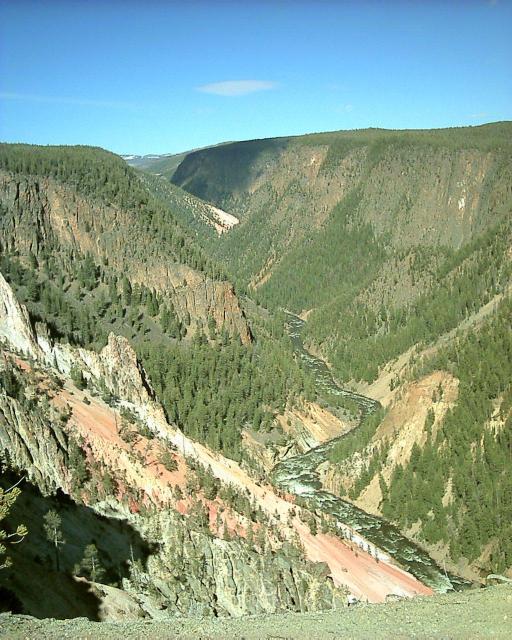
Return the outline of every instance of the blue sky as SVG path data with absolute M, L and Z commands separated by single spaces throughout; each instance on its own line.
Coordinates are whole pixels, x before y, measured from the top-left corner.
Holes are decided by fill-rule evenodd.
M 0 140 L 52 144 L 93 144 L 121 153 L 177 152 L 222 141 L 364 127 L 423 128 L 465 125 L 512 119 L 512 0 L 408 1 L 231 1 L 81 0 L 0 0 Z

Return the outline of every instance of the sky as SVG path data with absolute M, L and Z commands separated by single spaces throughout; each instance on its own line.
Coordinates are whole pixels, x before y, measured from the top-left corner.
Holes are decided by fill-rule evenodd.
M 122 154 L 174 153 L 224 141 L 302 134 L 310 132 L 371 127 L 398 128 L 427 128 L 469 125 L 512 119 L 512 0 L 407 1 L 279 0 L 270 1 L 200 0 L 0 0 L 0 141 L 42 144 L 85 144 L 103 147 Z

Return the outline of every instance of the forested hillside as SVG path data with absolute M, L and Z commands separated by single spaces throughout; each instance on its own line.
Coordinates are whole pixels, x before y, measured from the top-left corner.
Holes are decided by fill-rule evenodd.
M 84 147 L 43 147 L 31 145 L 14 145 L 0 144 L 0 169 L 10 174 L 14 183 L 18 177 L 32 176 L 46 181 L 53 178 L 58 184 L 68 187 L 78 195 L 98 203 L 130 213 L 130 222 L 140 231 L 146 230 L 159 245 L 151 248 L 153 252 L 160 251 L 170 258 L 216 277 L 221 275 L 218 266 L 213 264 L 197 244 L 190 240 L 187 230 L 181 227 L 174 213 L 150 193 L 133 169 L 127 166 L 118 156 L 98 148 Z M 137 256 L 141 249 L 135 245 L 126 248 Z M 105 221 L 100 219 L 96 222 L 100 228 Z M 3 219 L 3 227 L 9 222 Z M 7 206 L 4 201 L 3 208 Z
M 3 145 L 0 149 L 2 176 L 0 238 L 2 246 L 0 269 L 29 310 L 33 320 L 46 322 L 53 339 L 97 350 L 105 346 L 110 331 L 129 338 L 150 375 L 169 419 L 188 435 L 233 458 L 241 460 L 241 431 L 245 428 L 270 430 L 274 415 L 288 403 L 312 395 L 312 383 L 294 361 L 282 324 L 255 319 L 257 333 L 255 342 L 230 284 L 225 281 L 220 267 L 206 255 L 180 220 L 192 208 L 176 187 L 162 194 L 151 192 L 149 182 L 115 156 L 100 149 Z
M 511 519 L 512 473 L 511 469 L 512 443 L 511 383 L 512 377 L 512 302 L 508 296 L 477 330 L 463 331 L 429 355 L 428 350 L 402 381 L 396 382 L 395 399 L 388 418 L 376 415 L 332 450 L 330 458 L 334 466 L 332 476 L 341 479 L 341 492 L 352 500 L 365 502 L 371 493 L 374 508 L 432 549 L 442 549 L 456 566 L 463 557 L 481 571 L 505 572 L 512 566 Z M 422 404 L 411 399 L 432 376 L 441 374 L 453 380 L 457 389 L 456 402 L 444 397 L 448 391 L 441 381 L 433 390 L 432 403 L 425 397 Z M 425 411 L 425 401 L 428 410 L 415 428 L 414 411 Z M 411 428 L 416 429 L 411 447 Z M 439 415 L 439 406 L 448 406 Z
M 419 520 L 422 524 L 422 535 L 427 542 L 435 544 L 440 541 L 449 544 L 451 555 L 456 561 L 462 554 L 472 561 L 479 557 L 483 549 L 490 545 L 490 564 L 496 572 L 506 571 L 512 564 L 512 303 L 509 297 L 499 308 L 498 312 L 476 333 L 470 332 L 430 359 L 414 374 L 418 377 L 437 370 L 448 371 L 459 380 L 459 400 L 423 449 L 415 448 L 406 467 L 396 466 L 388 488 L 384 487 L 382 510 L 386 516 L 407 528 Z M 446 500 L 446 478 L 450 478 L 451 494 Z
M 486 298 L 502 289 L 508 277 L 505 255 L 512 197 L 512 124 L 501 123 L 471 128 L 428 131 L 397 131 L 369 130 L 247 142 L 192 153 L 181 163 L 172 181 L 242 218 L 239 226 L 215 243 L 207 242 L 209 252 L 222 260 L 232 277 L 270 308 L 284 307 L 296 312 L 309 311 L 308 339 L 323 352 L 343 380 L 374 380 L 380 365 L 422 339 L 428 340 L 455 326 L 468 312 L 486 302 Z
M 384 515 L 460 570 L 469 563 L 477 571 L 507 571 L 512 565 L 510 538 L 511 471 L 510 364 L 512 360 L 510 294 L 512 279 L 512 124 L 505 122 L 470 128 L 424 131 L 357 131 L 248 142 L 189 154 L 177 170 L 172 181 L 239 216 L 242 223 L 215 243 L 203 243 L 253 297 L 271 309 L 283 307 L 307 317 L 305 336 L 310 347 L 323 355 L 340 381 L 376 392 L 390 412 L 374 416 L 334 447 L 327 481 L 343 495 Z M 427 402 L 444 407 L 439 416 L 431 409 L 425 419 L 413 417 L 426 409 L 416 398 L 435 375 L 447 376 L 454 391 L 444 405 L 441 386 Z

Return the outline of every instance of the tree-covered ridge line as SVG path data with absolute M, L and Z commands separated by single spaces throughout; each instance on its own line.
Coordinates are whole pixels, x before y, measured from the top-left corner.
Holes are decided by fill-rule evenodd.
M 125 336 L 130 340 L 147 372 L 170 421 L 176 423 L 187 435 L 236 460 L 242 460 L 241 436 L 243 428 L 269 430 L 275 427 L 274 418 L 285 406 L 314 396 L 314 382 L 294 359 L 292 349 L 281 319 L 255 320 L 256 338 L 254 344 L 243 346 L 239 338 L 217 329 L 213 319 L 197 331 L 191 341 L 187 335 L 188 323 L 180 321 L 169 299 L 142 285 L 132 285 L 126 277 L 120 278 L 107 267 L 95 264 L 89 254 L 80 260 L 70 256 L 57 258 L 50 253 L 28 259 L 3 255 L 0 259 L 0 269 L 22 302 L 26 305 L 33 320 L 47 323 L 51 338 L 98 351 L 104 346 L 111 331 Z M 83 381 L 78 370 L 73 376 L 78 385 Z
M 512 145 L 512 121 L 499 121 L 473 126 L 466 126 L 424 129 L 393 129 L 371 128 L 314 133 L 288 138 L 297 141 L 312 142 L 316 144 L 319 139 L 324 142 L 346 139 L 360 140 L 366 144 L 384 139 L 399 140 L 408 139 L 415 144 L 422 141 L 448 146 L 452 144 L 459 148 L 466 145 L 486 150 L 490 148 L 501 148 Z
M 238 163 L 242 165 L 248 159 L 276 149 L 281 149 L 289 145 L 305 145 L 309 146 L 326 145 L 333 148 L 333 155 L 345 154 L 349 150 L 356 147 L 378 145 L 392 143 L 402 146 L 417 144 L 455 149 L 476 149 L 484 151 L 508 149 L 512 146 L 512 121 L 504 121 L 475 126 L 467 126 L 433 129 L 388 129 L 372 128 L 324 132 L 274 138 L 267 138 L 237 142 L 231 142 L 216 146 L 189 152 L 185 158 L 205 158 L 212 155 L 220 164 L 227 155 L 235 154 Z M 176 183 L 181 179 L 178 175 Z
M 153 238 L 156 250 L 159 246 L 165 251 L 167 259 L 173 258 L 177 262 L 186 264 L 218 280 L 225 280 L 225 275 L 221 267 L 206 254 L 180 221 L 174 210 L 179 204 L 179 198 L 175 198 L 171 209 L 169 202 L 154 196 L 141 179 L 139 173 L 130 167 L 119 157 L 103 149 L 83 146 L 53 146 L 43 147 L 34 145 L 0 144 L 0 169 L 18 179 L 29 176 L 45 179 L 53 179 L 57 183 L 69 188 L 87 200 L 123 210 L 133 218 L 133 227 Z M 136 251 L 137 247 L 131 247 L 131 251 Z M 99 228 L 102 220 L 97 220 Z M 143 246 L 148 245 L 141 239 Z
M 59 183 L 71 185 L 81 194 L 100 198 L 107 204 L 116 204 L 122 206 L 141 205 L 147 203 L 148 197 L 141 197 L 136 185 L 135 172 L 116 155 L 98 147 L 78 146 L 44 146 L 24 144 L 11 144 L 1 143 L 0 148 L 0 168 L 10 173 L 37 176 L 44 178 L 55 178 Z M 132 200 L 128 199 L 131 194 Z
M 475 126 L 458 127 L 435 129 L 423 129 L 398 130 L 371 128 L 358 130 L 318 133 L 292 138 L 295 143 L 310 145 L 324 144 L 330 146 L 326 162 L 326 167 L 330 165 L 338 158 L 352 148 L 359 146 L 367 146 L 371 148 L 371 153 L 376 159 L 381 154 L 385 146 L 392 144 L 400 148 L 405 148 L 418 145 L 442 148 L 449 150 L 472 149 L 483 151 L 494 151 L 509 150 L 512 146 L 512 122 L 505 121 Z
M 325 147 L 328 153 L 322 163 L 321 172 L 329 171 L 338 165 L 340 160 L 356 149 L 363 149 L 370 165 L 375 165 L 390 146 L 399 152 L 421 149 L 444 150 L 448 152 L 470 150 L 486 153 L 494 152 L 510 156 L 512 149 L 512 122 L 505 121 L 476 126 L 420 130 L 390 130 L 373 128 L 319 133 L 233 142 L 188 153 L 171 178 L 171 182 L 204 199 L 222 207 L 236 193 L 238 197 L 244 190 L 250 179 L 251 168 L 268 162 L 272 163 L 287 149 L 299 149 L 303 147 Z M 216 168 L 215 185 L 209 183 L 208 171 L 212 164 Z

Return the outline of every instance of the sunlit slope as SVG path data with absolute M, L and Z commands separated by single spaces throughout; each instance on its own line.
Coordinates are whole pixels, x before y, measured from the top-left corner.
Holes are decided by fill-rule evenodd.
M 188 154 L 173 177 L 174 183 L 240 218 L 240 225 L 216 243 L 207 243 L 207 250 L 223 261 L 232 276 L 269 307 L 283 306 L 297 312 L 313 309 L 308 326 L 310 340 L 316 343 L 344 378 L 370 378 L 376 374 L 375 366 L 411 344 L 398 335 L 402 330 L 420 340 L 424 331 L 409 327 L 413 305 L 433 305 L 436 315 L 450 315 L 434 333 L 457 323 L 464 303 L 453 300 L 452 284 L 478 261 L 486 275 L 479 273 L 471 297 L 486 300 L 482 288 L 502 286 L 500 274 L 504 247 L 494 247 L 495 237 L 506 235 L 512 198 L 512 123 L 497 123 L 480 127 L 426 131 L 399 131 L 367 130 L 235 143 Z M 365 350 L 367 336 L 386 335 L 386 341 L 370 359 L 364 354 L 361 362 L 350 350 L 354 343 L 359 354 Z

